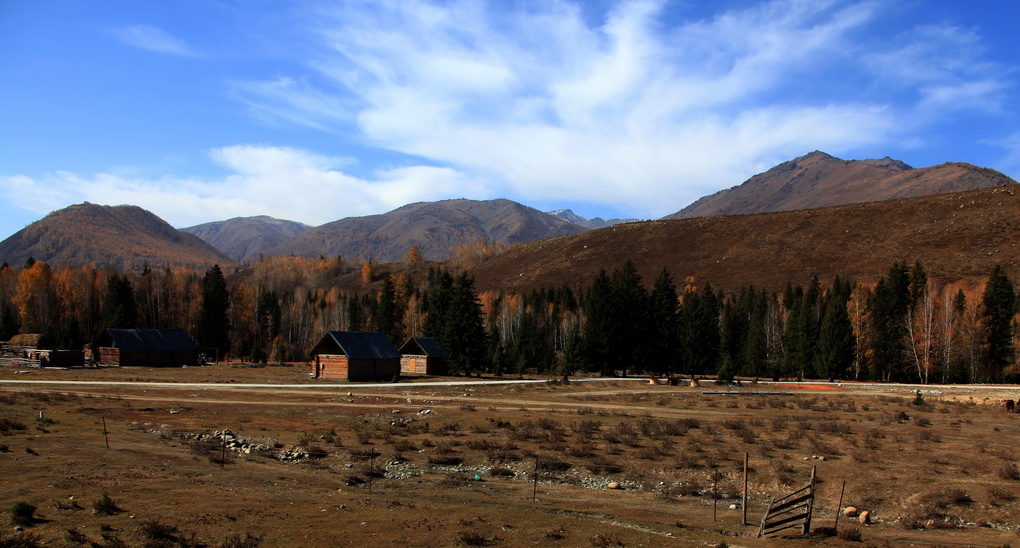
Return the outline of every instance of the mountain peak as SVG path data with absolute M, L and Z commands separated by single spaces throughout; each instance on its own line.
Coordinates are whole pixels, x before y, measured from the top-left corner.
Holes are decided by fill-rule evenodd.
M 1013 180 L 998 172 L 963 164 L 948 163 L 926 168 L 915 169 L 903 162 L 887 157 L 879 159 L 857 160 L 844 160 L 820 151 L 813 152 L 780 164 L 763 173 L 758 174 L 739 185 L 702 198 L 676 213 L 663 218 L 672 219 L 796 210 L 944 193 L 1016 184 Z

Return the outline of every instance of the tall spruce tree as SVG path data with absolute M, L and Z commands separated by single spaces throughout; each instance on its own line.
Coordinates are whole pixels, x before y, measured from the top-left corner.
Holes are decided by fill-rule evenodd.
M 817 350 L 814 355 L 814 366 L 815 372 L 819 377 L 833 381 L 837 378 L 843 378 L 849 370 L 853 363 L 856 342 L 847 308 L 847 301 L 848 295 L 839 290 L 839 279 L 826 301 L 824 307 L 824 314 L 817 343 Z
M 201 346 L 207 349 L 214 349 L 221 355 L 229 349 L 229 318 L 228 314 L 229 302 L 229 294 L 224 276 L 219 265 L 215 265 L 204 274 L 201 287 L 202 300 L 199 317 L 197 337 Z
M 481 305 L 474 290 L 474 280 L 466 271 L 462 271 L 455 280 L 450 307 L 447 314 L 445 331 L 448 346 L 444 347 L 451 370 L 470 375 L 473 371 L 483 369 L 486 344 L 486 333 Z
M 679 354 L 679 319 L 678 315 L 679 301 L 674 281 L 668 269 L 664 268 L 654 282 L 650 298 L 651 310 L 652 350 L 650 356 L 650 370 L 660 374 L 668 374 L 675 369 Z
M 1017 298 L 1012 281 L 997 263 L 990 274 L 982 299 L 984 309 L 982 321 L 987 335 L 984 356 L 985 381 L 996 382 L 1001 381 L 1006 370 L 1015 360 L 1015 351 L 1013 343 L 1014 323 L 1013 319 L 1018 309 Z
M 654 335 L 650 325 L 649 297 L 634 263 L 628 259 L 613 273 L 611 280 L 613 308 L 615 308 L 614 319 L 617 325 L 610 343 L 615 350 L 611 355 L 611 369 L 620 371 L 626 377 L 628 370 L 636 372 L 647 364 L 652 354 L 654 345 L 651 340 Z
M 583 331 L 584 351 L 585 361 L 602 376 L 612 375 L 614 363 L 613 354 L 616 350 L 612 345 L 617 336 L 618 326 L 612 294 L 612 285 L 609 277 L 604 269 L 600 269 L 592 283 L 588 288 L 584 305 L 584 311 L 585 317 Z
M 683 371 L 692 375 L 706 375 L 716 372 L 720 361 L 720 296 L 716 294 L 710 284 L 706 284 L 700 292 L 693 288 L 685 291 L 680 308 L 679 335 L 679 346 Z
M 127 276 L 120 276 L 113 274 L 107 278 L 107 291 L 103 299 L 102 312 L 102 328 L 135 328 L 137 320 L 136 303 L 132 285 Z
M 906 319 L 911 306 L 910 289 L 911 285 L 907 267 L 904 263 L 896 262 L 890 269 L 887 276 L 880 278 L 870 295 L 868 301 L 872 322 L 871 340 L 873 365 L 872 370 L 877 380 L 890 380 L 899 376 L 904 369 L 906 350 Z

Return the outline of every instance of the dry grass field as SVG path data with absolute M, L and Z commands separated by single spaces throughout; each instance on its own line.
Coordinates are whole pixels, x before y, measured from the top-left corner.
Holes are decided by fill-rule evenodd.
M 443 386 L 330 387 L 309 379 L 304 366 L 257 368 L 223 365 L 188 369 L 33 370 L 28 375 L 0 369 L 0 546 L 491 546 L 763 546 L 780 545 L 878 546 L 895 545 L 994 546 L 1020 543 L 1020 471 L 1018 467 L 1020 415 L 1006 413 L 999 402 L 1009 391 L 993 388 L 932 388 L 919 402 L 910 388 L 820 385 L 666 386 L 629 381 Z M 757 540 L 757 528 L 768 501 L 807 484 L 812 466 L 817 466 L 818 488 L 811 537 Z M 217 382 L 215 386 L 115 384 L 11 384 L 8 380 L 54 381 Z M 832 530 L 844 481 L 844 505 L 871 512 L 870 526 L 843 516 Z M 742 525 L 743 454 L 750 455 L 748 525 Z M 230 386 L 247 383 L 294 384 L 293 388 Z

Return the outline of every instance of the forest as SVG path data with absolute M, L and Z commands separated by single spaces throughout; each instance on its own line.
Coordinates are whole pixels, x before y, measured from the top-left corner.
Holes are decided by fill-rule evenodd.
M 353 266 L 338 258 L 264 257 L 228 275 L 218 265 L 206 271 L 144 268 L 141 272 L 120 272 L 88 266 L 55 268 L 31 259 L 22 267 L 0 266 L 0 341 L 21 333 L 40 333 L 53 348 L 82 348 L 107 328 L 184 328 L 211 358 L 263 363 L 306 362 L 308 349 L 328 330 L 383 331 L 398 346 L 411 336 L 434 336 L 443 344 L 452 373 L 462 375 L 669 375 L 716 376 L 720 378 L 870 380 L 934 383 L 1015 382 L 1020 379 L 1016 356 L 1018 298 L 1010 277 L 997 265 L 981 283 L 942 283 L 927 274 L 922 263 L 895 263 L 873 284 L 837 278 L 826 284 L 814 277 L 807 286 L 788 284 L 782 293 L 750 287 L 728 293 L 688 276 L 678 283 L 665 268 L 649 285 L 629 259 L 611 271 L 600 270 L 589 285 L 552 287 L 520 294 L 498 291 L 477 292 L 469 271 L 452 272 L 439 265 L 381 273 L 372 261 Z M 335 282 L 339 276 L 354 272 L 370 290 L 342 291 Z

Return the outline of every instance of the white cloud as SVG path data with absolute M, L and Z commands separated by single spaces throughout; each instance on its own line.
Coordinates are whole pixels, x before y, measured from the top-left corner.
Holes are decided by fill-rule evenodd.
M 598 24 L 588 24 L 575 3 L 544 2 L 507 12 L 472 1 L 440 5 L 420 1 L 352 3 L 315 12 L 321 49 L 305 66 L 327 82 L 312 90 L 277 86 L 263 93 L 255 82 L 246 87 L 246 100 L 291 121 L 307 125 L 306 115 L 324 123 L 354 120 L 363 143 L 428 159 L 488 181 L 499 196 L 536 201 L 564 201 L 583 197 L 589 201 L 627 204 L 651 217 L 674 212 L 713 187 L 717 189 L 739 183 L 762 166 L 817 149 L 839 152 L 876 144 L 909 141 L 910 115 L 919 108 L 937 109 L 959 100 L 989 101 L 999 84 L 982 70 L 948 62 L 956 80 L 942 87 L 934 84 L 931 66 L 913 65 L 916 75 L 898 75 L 897 85 L 915 88 L 914 104 L 897 104 L 885 93 L 871 93 L 887 75 L 877 75 L 868 62 L 905 63 L 934 51 L 973 67 L 979 59 L 974 36 L 954 28 L 926 27 L 906 34 L 890 45 L 881 40 L 861 40 L 861 32 L 882 17 L 883 4 L 782 0 L 689 20 L 667 20 L 664 1 L 619 1 Z M 860 94 L 827 95 L 822 84 L 835 78 L 843 78 L 845 90 L 860 89 Z M 946 48 L 967 46 L 967 53 L 944 52 Z M 323 97 L 335 98 L 322 114 Z
M 410 202 L 432 200 L 437 195 L 482 198 L 488 191 L 463 174 L 449 168 L 418 166 L 381 170 L 370 180 L 350 176 L 341 170 L 350 160 L 322 156 L 293 148 L 240 145 L 213 150 L 209 157 L 231 173 L 217 180 L 179 178 L 147 179 L 107 173 L 86 177 L 66 172 L 51 173 L 37 180 L 23 176 L 0 177 L 0 191 L 12 200 L 16 196 L 30 196 L 32 200 L 18 199 L 22 207 L 41 213 L 64 207 L 72 202 L 87 201 L 109 205 L 132 204 L 148 209 L 178 227 L 241 216 L 264 214 L 318 225 L 345 217 L 382 213 Z
M 895 37 L 875 30 L 894 7 L 883 1 L 776 0 L 704 15 L 683 4 L 652 0 L 618 0 L 596 21 L 581 3 L 561 0 L 488 4 L 471 0 L 353 0 L 295 7 L 304 32 L 273 52 L 292 51 L 296 66 L 274 61 L 271 74 L 260 80 L 228 79 L 229 93 L 264 122 L 315 128 L 341 143 L 356 141 L 359 150 L 380 149 L 419 159 L 422 165 L 359 166 L 360 176 L 351 175 L 351 160 L 292 148 L 244 145 L 212 150 L 210 158 L 230 174 L 214 180 L 173 177 L 161 180 L 132 177 L 116 170 L 86 178 L 66 173 L 0 179 L 4 187 L 34 189 L 38 204 L 67 205 L 61 192 L 99 203 L 138 203 L 180 226 L 241 215 L 267 214 L 317 224 L 347 216 L 380 213 L 409 202 L 458 197 L 516 199 L 526 203 L 585 202 L 618 207 L 633 216 L 656 217 L 671 213 L 707 193 L 739 183 L 754 173 L 817 148 L 838 154 L 862 148 L 917 143 L 926 125 L 964 107 L 992 111 L 1002 107 L 1003 72 L 985 60 L 981 39 L 974 31 L 949 25 L 908 28 Z M 127 44 L 169 54 L 195 54 L 186 43 L 153 26 L 134 25 L 116 33 Z
M 114 30 L 113 34 L 123 42 L 131 46 L 163 54 L 183 56 L 195 56 L 199 54 L 182 40 L 159 28 L 143 24 L 136 24 Z

